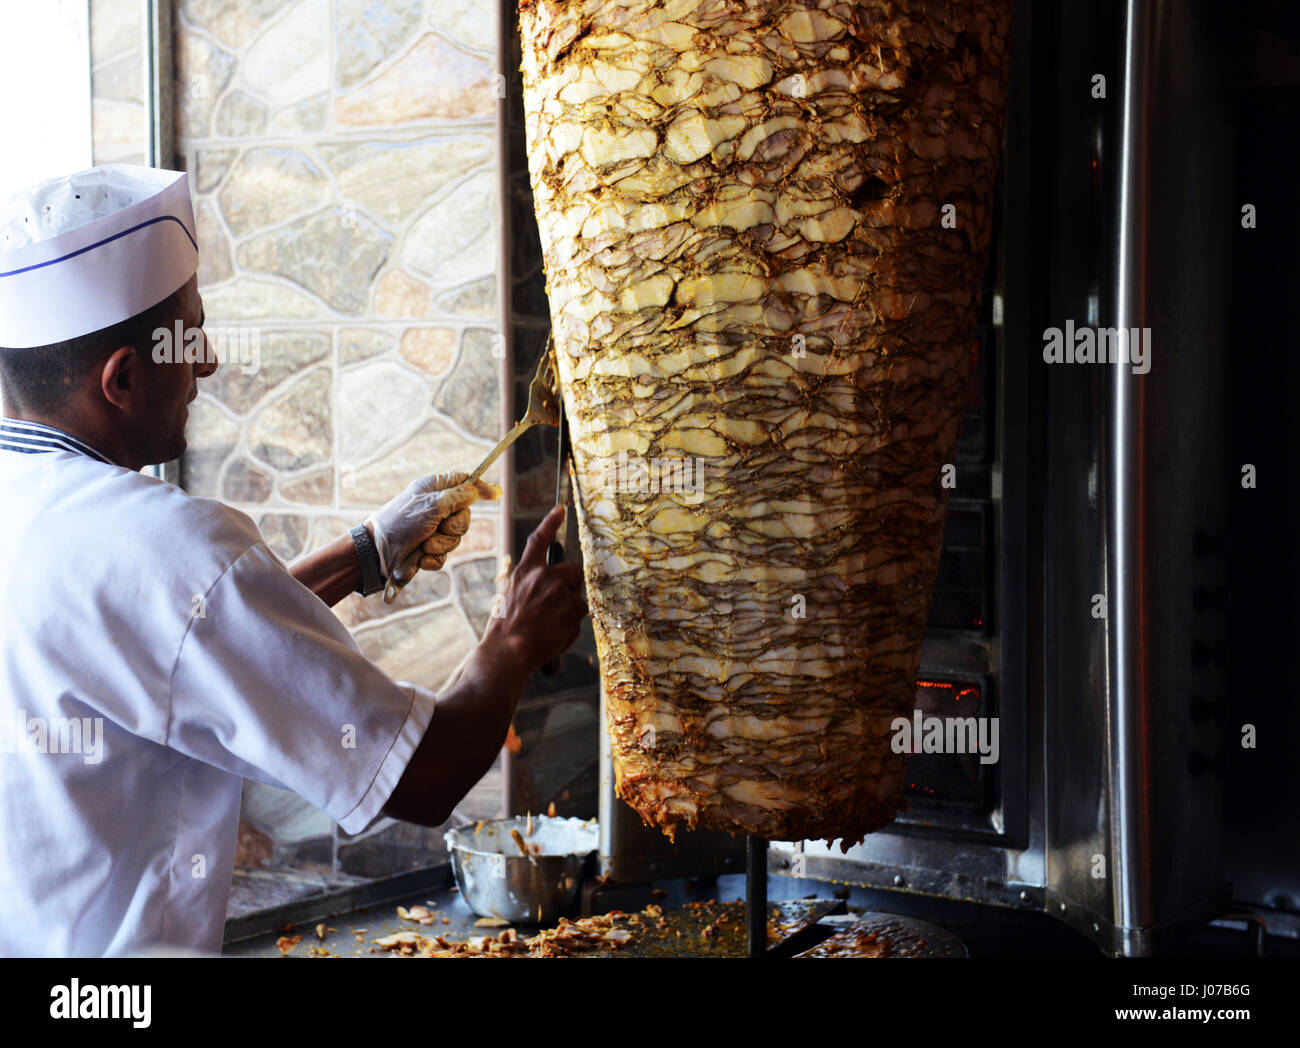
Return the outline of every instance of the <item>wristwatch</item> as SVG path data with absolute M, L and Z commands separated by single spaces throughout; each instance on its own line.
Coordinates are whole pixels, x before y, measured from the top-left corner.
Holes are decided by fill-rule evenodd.
M 362 581 L 356 591 L 364 596 L 368 596 L 381 590 L 385 587 L 386 580 L 381 571 L 379 555 L 371 535 L 364 525 L 358 525 L 350 530 L 349 534 L 353 539 L 356 549 L 361 571 Z

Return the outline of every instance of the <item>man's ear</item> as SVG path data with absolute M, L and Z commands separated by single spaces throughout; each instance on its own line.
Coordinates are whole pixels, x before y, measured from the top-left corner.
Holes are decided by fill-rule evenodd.
M 117 349 L 106 359 L 99 372 L 100 390 L 107 401 L 121 410 L 129 412 L 142 392 L 142 362 L 136 350 L 129 344 Z

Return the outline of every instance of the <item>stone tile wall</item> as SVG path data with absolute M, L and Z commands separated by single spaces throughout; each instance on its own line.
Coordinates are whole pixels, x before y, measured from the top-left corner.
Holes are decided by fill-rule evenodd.
M 221 499 L 254 517 L 271 547 L 287 562 L 340 535 L 421 474 L 473 466 L 500 436 L 501 399 L 497 293 L 499 205 L 496 172 L 496 7 L 453 0 L 175 0 L 176 162 L 190 173 L 202 258 L 199 274 L 210 338 L 230 357 L 192 406 L 180 483 L 192 493 Z M 479 505 L 471 530 L 442 573 L 422 573 L 390 609 L 378 598 L 349 597 L 336 609 L 364 652 L 394 677 L 441 689 L 468 655 L 487 620 L 504 539 L 500 507 Z M 378 876 L 442 861 L 441 832 L 382 821 L 362 839 L 347 839 L 328 818 L 295 797 L 249 783 L 241 832 L 241 863 L 295 872 L 309 891 L 349 878 Z M 91 0 L 96 160 L 144 161 L 143 0 Z M 471 818 L 497 814 L 501 782 L 494 772 L 461 805 Z M 234 910 L 259 905 L 245 878 Z

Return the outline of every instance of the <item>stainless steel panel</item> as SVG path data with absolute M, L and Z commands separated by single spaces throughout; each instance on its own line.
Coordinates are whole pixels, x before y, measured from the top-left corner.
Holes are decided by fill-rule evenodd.
M 1231 134 L 1224 80 L 1203 75 L 1222 52 L 1225 30 L 1211 5 L 1128 1 L 1106 22 L 1124 27 L 1111 68 L 1110 106 L 1093 106 L 1095 144 L 1087 167 L 1075 142 L 1062 147 L 1061 200 L 1074 203 L 1074 224 L 1054 243 L 1056 322 L 1151 331 L 1150 372 L 1141 375 L 1122 365 L 1053 365 L 1049 388 L 1048 595 L 1046 654 L 1047 908 L 1112 952 L 1129 955 L 1156 952 L 1162 925 L 1222 905 L 1221 784 L 1196 769 L 1198 747 L 1220 745 L 1192 723 L 1191 695 L 1223 686 L 1221 676 L 1197 662 L 1198 645 L 1214 644 L 1214 623 L 1204 623 L 1193 608 L 1193 592 L 1214 574 L 1196 554 L 1197 534 L 1221 534 L 1226 525 L 1225 488 L 1205 479 L 1227 476 L 1224 383 L 1228 353 L 1225 290 L 1230 281 L 1229 224 L 1212 216 L 1232 212 L 1229 164 Z M 1081 58 L 1065 64 L 1062 82 L 1079 84 L 1107 66 L 1107 32 L 1089 32 L 1089 16 L 1073 13 L 1062 21 Z M 1062 139 L 1077 135 L 1092 102 L 1077 89 L 1061 108 Z M 1111 246 L 1109 265 L 1070 256 L 1072 246 L 1095 239 L 1100 228 Z M 1105 596 L 1105 618 L 1091 617 L 1095 594 Z

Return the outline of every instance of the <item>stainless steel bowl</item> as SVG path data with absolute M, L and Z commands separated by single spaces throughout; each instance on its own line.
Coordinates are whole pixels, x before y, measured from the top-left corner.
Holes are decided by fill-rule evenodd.
M 485 821 L 476 836 L 474 824 L 447 831 L 444 836 L 459 891 L 469 907 L 478 915 L 525 923 L 546 923 L 577 912 L 581 883 L 598 846 L 597 821 L 532 816 L 532 836 L 523 836 L 532 858 L 525 857 L 509 834 L 513 828 L 523 835 L 527 834 L 527 816 Z

